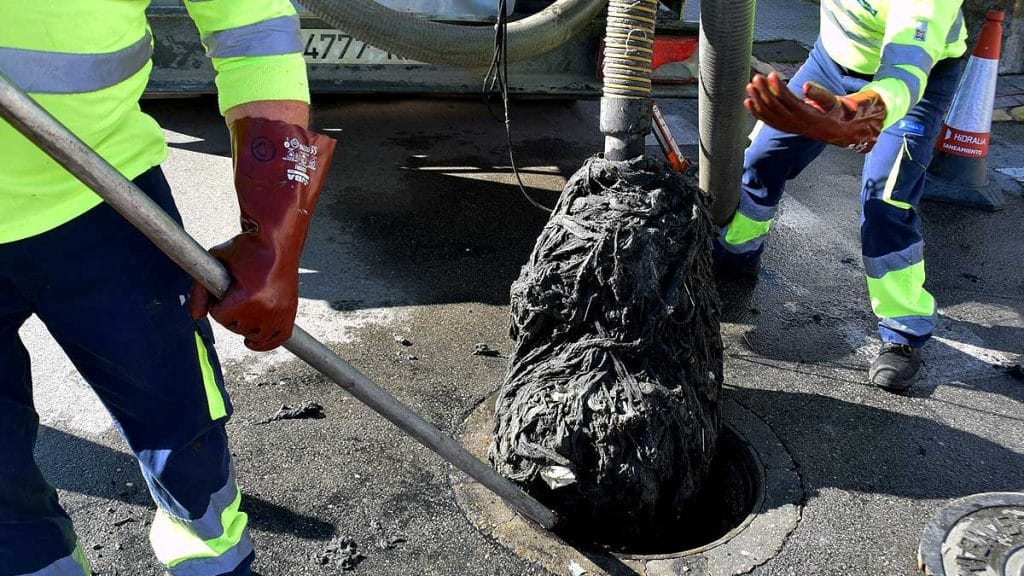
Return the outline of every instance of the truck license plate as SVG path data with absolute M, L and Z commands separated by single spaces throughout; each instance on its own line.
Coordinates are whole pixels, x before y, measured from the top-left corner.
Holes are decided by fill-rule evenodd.
M 303 56 L 307 63 L 318 64 L 398 64 L 406 65 L 419 63 L 413 60 L 406 59 L 375 47 L 353 37 L 346 33 L 329 29 L 301 29 L 304 48 Z

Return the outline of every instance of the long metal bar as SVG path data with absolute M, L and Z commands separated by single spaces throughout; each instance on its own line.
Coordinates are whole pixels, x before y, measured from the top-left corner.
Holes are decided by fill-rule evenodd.
M 0 74 L 0 116 L 101 197 L 189 274 L 218 296 L 223 296 L 232 280 L 226 269 L 147 196 L 2 74 Z M 522 514 L 547 529 L 553 528 L 557 520 L 556 514 L 475 457 L 456 441 L 425 420 L 309 334 L 296 326 L 293 335 L 283 346 L 329 378 L 367 406 L 493 492 Z

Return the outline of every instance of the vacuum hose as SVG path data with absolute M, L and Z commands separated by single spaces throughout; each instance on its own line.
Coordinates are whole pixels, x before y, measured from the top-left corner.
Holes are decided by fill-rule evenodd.
M 606 27 L 603 72 L 604 82 L 601 103 L 601 130 L 605 137 L 605 158 L 614 161 L 624 161 L 644 154 L 646 136 L 650 129 L 652 119 L 651 84 L 653 49 L 658 0 L 610 0 Z
M 302 0 L 302 4 L 330 25 L 342 30 L 367 43 L 402 57 L 434 64 L 468 67 L 486 67 L 492 62 L 494 48 L 494 27 L 445 24 L 426 20 L 385 7 L 372 0 Z M 558 0 L 550 6 L 535 14 L 508 24 L 508 62 L 521 61 L 551 50 L 563 44 L 584 30 L 603 10 L 607 0 Z
M 749 76 L 754 19 L 755 0 L 718 0 L 702 3 L 700 28 L 699 129 L 699 187 L 713 198 L 712 215 L 717 225 L 726 225 L 738 204 L 746 122 L 742 105 Z M 650 128 L 650 60 L 657 3 L 653 0 L 613 0 L 609 13 L 605 69 L 605 87 L 602 100 L 602 130 L 606 135 L 606 156 L 627 159 L 643 153 L 642 137 Z M 486 67 L 493 61 L 494 35 L 493 27 L 441 24 L 387 8 L 372 0 L 303 0 L 303 5 L 333 27 L 339 28 L 367 43 L 403 57 L 435 64 L 469 67 Z M 508 24 L 508 62 L 521 61 L 553 49 L 582 32 L 603 10 L 607 0 L 559 0 L 534 15 Z
M 746 112 L 742 105 L 745 95 L 745 87 L 749 80 L 755 6 L 755 0 L 716 0 L 701 3 L 699 48 L 700 60 L 699 93 L 699 187 L 713 199 L 712 216 L 715 223 L 721 226 L 729 222 L 738 204 L 742 171 L 743 153 L 746 142 Z

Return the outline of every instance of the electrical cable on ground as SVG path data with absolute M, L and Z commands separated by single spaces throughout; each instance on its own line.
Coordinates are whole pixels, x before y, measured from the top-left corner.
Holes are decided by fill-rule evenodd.
M 496 93 L 500 95 L 503 105 L 504 121 L 510 165 L 517 182 L 518 188 L 525 199 L 533 206 L 550 214 L 553 209 L 544 205 L 532 197 L 527 191 L 516 163 L 511 128 L 510 108 L 508 82 L 508 58 L 507 27 L 508 23 L 507 0 L 499 0 L 497 20 L 495 26 L 494 50 L 489 68 L 484 80 L 484 94 L 490 111 L 490 96 Z

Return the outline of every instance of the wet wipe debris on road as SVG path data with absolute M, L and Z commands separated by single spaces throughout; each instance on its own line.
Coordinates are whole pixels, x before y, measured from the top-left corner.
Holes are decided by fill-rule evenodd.
M 560 511 L 583 530 L 615 531 L 623 542 L 636 541 L 666 522 L 699 487 L 714 455 L 720 422 L 718 402 L 722 383 L 722 345 L 718 322 L 720 306 L 712 275 L 710 248 L 713 226 L 695 182 L 671 171 L 653 157 L 614 163 L 595 156 L 571 178 L 511 293 L 511 336 L 515 342 L 510 367 L 496 404 L 496 424 L 489 458 L 499 471 Z
M 381 550 L 392 550 L 398 547 L 398 545 L 408 541 L 404 535 L 392 533 L 384 528 L 379 521 L 374 520 L 369 523 L 371 528 L 376 534 L 376 538 L 375 543 L 377 548 Z
M 476 356 L 497 357 L 501 357 L 501 352 L 492 348 L 486 343 L 476 343 L 474 347 L 472 354 Z
M 340 568 L 344 571 L 350 571 L 355 569 L 366 557 L 362 554 L 358 552 L 358 545 L 355 540 L 349 537 L 336 537 L 332 539 L 324 550 L 314 558 L 316 564 Z
M 316 402 L 307 400 L 295 406 L 283 405 L 272 415 L 255 423 L 264 424 L 276 421 L 294 419 L 321 419 L 326 417 L 323 406 Z

